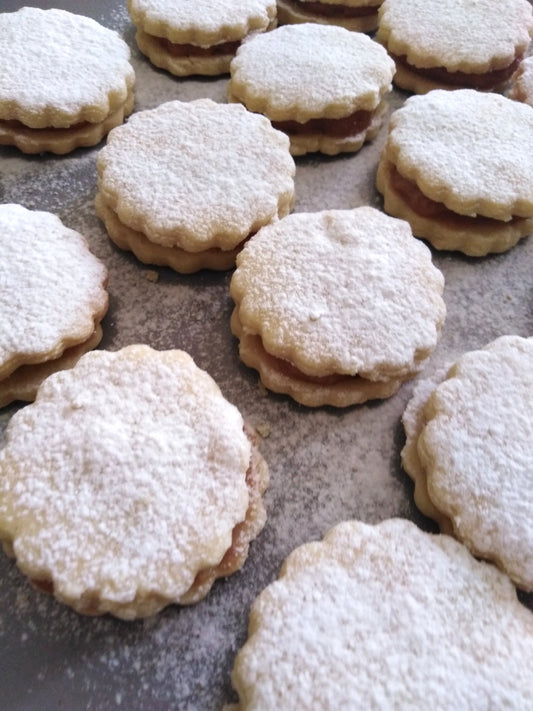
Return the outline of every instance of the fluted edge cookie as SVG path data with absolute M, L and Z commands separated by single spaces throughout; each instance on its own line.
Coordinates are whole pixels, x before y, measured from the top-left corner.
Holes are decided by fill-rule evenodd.
M 520 604 L 510 580 L 492 565 L 476 561 L 463 546 L 449 536 L 426 534 L 409 521 L 394 518 L 372 526 L 358 521 L 341 522 L 329 531 L 322 541 L 307 543 L 295 549 L 285 560 L 278 579 L 261 592 L 253 604 L 250 615 L 247 640 L 237 655 L 231 677 L 239 698 L 238 704 L 224 707 L 226 711 L 317 709 L 332 711 L 337 708 L 388 710 L 393 708 L 426 711 L 429 701 L 435 709 L 461 708 L 465 711 L 489 711 L 494 708 L 527 708 L 532 698 L 531 660 L 533 653 L 533 615 Z
M 503 96 L 465 89 L 452 92 L 435 90 L 425 95 L 411 97 L 391 116 L 387 140 L 381 155 L 376 178 L 377 187 L 384 197 L 385 210 L 390 214 L 408 220 L 416 236 L 426 239 L 437 249 L 459 250 L 470 256 L 482 256 L 489 253 L 506 251 L 533 230 L 533 189 L 529 177 L 533 169 L 533 109 Z
M 453 90 L 460 88 L 470 88 L 480 90 L 498 90 L 505 86 L 519 65 L 527 49 L 533 34 L 533 15 L 531 5 L 527 0 L 506 0 L 496 3 L 491 0 L 477 0 L 471 3 L 460 0 L 385 0 L 379 9 L 376 39 L 384 45 L 396 62 L 397 68 L 394 81 L 400 88 L 418 93 L 425 93 L 433 89 Z
M 493 561 L 507 573 L 518 586 L 526 590 L 533 590 L 533 535 L 531 531 L 531 518 L 533 510 L 533 486 L 530 456 L 533 444 L 533 338 L 502 336 L 482 349 L 469 352 L 460 357 L 439 381 L 430 384 L 407 408 L 403 418 L 407 439 L 402 455 L 402 464 L 421 492 L 421 509 L 468 546 L 474 554 Z
M 32 400 L 42 379 L 56 370 L 70 366 L 86 351 L 96 347 L 102 336 L 100 323 L 108 308 L 107 280 L 109 275 L 104 264 L 90 252 L 86 238 L 76 231 L 66 227 L 58 217 L 49 212 L 29 210 L 19 204 L 2 204 L 0 210 L 0 325 L 0 408 L 15 400 Z
M 112 131 L 97 158 L 98 182 L 96 209 L 106 226 L 110 237 L 120 247 L 132 250 L 139 259 L 147 263 L 169 265 L 178 271 L 189 272 L 202 268 L 227 269 L 233 266 L 235 255 L 245 241 L 261 227 L 288 214 L 293 207 L 295 163 L 290 154 L 288 137 L 274 129 L 265 117 L 249 112 L 242 106 L 215 103 L 207 98 L 189 102 L 170 101 L 153 109 L 135 113 L 126 124 Z
M 259 231 L 245 246 L 237 258 L 237 267 L 230 282 L 230 292 L 235 304 L 231 320 L 232 331 L 239 340 L 239 354 L 244 363 L 258 370 L 262 382 L 268 389 L 289 395 L 302 404 L 310 406 L 330 405 L 342 407 L 392 395 L 403 382 L 418 373 L 435 347 L 446 314 L 442 294 L 444 283 L 442 273 L 432 264 L 429 250 L 413 237 L 408 224 L 367 206 L 349 210 L 333 210 L 316 213 L 295 213 Z
M 94 351 L 82 357 L 73 369 L 52 375 L 42 383 L 34 403 L 14 414 L 8 426 L 5 446 L 0 453 L 0 540 L 32 583 L 81 613 L 92 615 L 108 613 L 126 619 L 151 616 L 170 603 L 190 604 L 204 597 L 217 577 L 229 575 L 243 565 L 250 542 L 265 524 L 265 511 L 260 498 L 268 482 L 268 469 L 257 449 L 257 437 L 234 406 L 225 399 L 215 381 L 183 351 L 156 351 L 144 345 L 133 345 L 116 352 Z
M 358 151 L 365 141 L 374 138 L 379 130 L 386 107 L 386 95 L 391 89 L 394 64 L 382 47 L 363 34 L 349 31 L 344 28 L 311 23 L 281 26 L 271 32 L 255 36 L 242 44 L 231 63 L 228 90 L 228 100 L 242 102 L 250 111 L 262 113 L 272 121 L 274 127 L 286 132 L 290 136 L 292 154 L 297 155 L 317 151 L 332 155 L 345 151 Z
M 127 0 L 128 10 L 137 29 L 136 42 L 141 52 L 146 55 L 153 64 L 177 76 L 202 75 L 217 75 L 229 72 L 230 62 L 241 42 L 250 34 L 267 31 L 277 25 L 276 0 L 209 0 L 198 3 L 181 0 Z
M 63 155 L 80 146 L 96 145 L 112 128 L 120 124 L 133 108 L 134 71 L 130 61 L 129 47 L 116 32 L 104 27 L 91 18 L 58 9 L 41 10 L 37 8 L 25 7 L 13 13 L 0 13 L 0 145 L 12 145 L 27 153 L 51 152 Z

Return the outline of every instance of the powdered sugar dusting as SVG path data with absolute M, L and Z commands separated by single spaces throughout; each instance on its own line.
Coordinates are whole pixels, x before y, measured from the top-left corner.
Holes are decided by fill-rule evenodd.
M 289 361 L 308 375 L 322 375 L 334 373 L 357 374 L 376 380 L 402 376 L 416 369 L 418 362 L 434 349 L 446 309 L 441 297 L 444 281 L 441 272 L 433 266 L 429 250 L 413 237 L 407 223 L 389 217 L 370 207 L 360 207 L 353 210 L 295 214 L 263 229 L 248 242 L 237 258 L 237 269 L 231 281 L 231 293 L 239 308 L 239 318 L 246 332 L 260 335 L 265 349 L 271 354 Z M 312 264 L 313 279 L 309 277 Z
M 89 251 L 86 239 L 79 233 L 64 226 L 57 216 L 47 212 L 31 211 L 17 204 L 0 205 L 0 248 L 2 255 L 0 262 L 0 372 L 5 376 L 21 363 L 34 362 L 59 355 L 65 346 L 83 342 L 93 333 L 96 319 L 100 320 L 107 307 L 107 268 Z
M 191 102 L 171 101 L 154 109 L 133 114 L 127 124 L 111 131 L 106 147 L 98 154 L 99 190 L 107 205 L 116 211 L 121 221 L 131 228 L 142 232 L 153 242 L 167 246 L 176 245 L 189 251 L 198 251 L 213 247 L 231 249 L 261 226 L 287 213 L 292 205 L 294 191 L 293 180 L 295 165 L 290 155 L 288 137 L 272 128 L 268 119 L 248 112 L 241 105 L 223 105 L 205 99 Z
M 480 350 L 464 354 L 452 367 L 443 383 L 437 386 L 424 409 L 426 423 L 420 434 L 418 452 L 427 477 L 428 492 L 436 507 L 452 519 L 456 535 L 477 554 L 497 561 L 518 584 L 529 590 L 533 590 L 533 533 L 531 526 L 533 499 L 531 456 L 533 449 L 533 339 L 516 336 L 503 336 Z
M 8 428 L 8 442 L 0 459 L 1 480 L 0 529 L 3 538 L 12 541 L 19 566 L 32 578 L 51 578 L 59 598 L 75 604 L 78 597 L 89 592 L 103 599 L 103 610 L 130 604 L 138 594 L 154 592 L 168 601 L 178 599 L 191 585 L 199 569 L 218 563 L 231 542 L 232 528 L 244 518 L 248 504 L 245 475 L 250 459 L 250 445 L 242 430 L 242 417 L 223 397 L 212 379 L 197 368 L 187 354 L 176 352 L 157 354 L 146 346 L 132 346 L 118 353 L 94 352 L 82 358 L 74 369 L 50 377 L 39 391 L 36 402 L 13 417 Z
M 0 118 L 5 119 L 16 119 L 33 128 L 69 126 L 80 121 L 99 122 L 123 103 L 134 82 L 134 70 L 129 62 L 130 48 L 115 32 L 104 27 L 90 18 L 56 9 L 43 11 L 36 8 L 22 8 L 17 13 L 0 13 Z
M 360 110 L 372 111 L 377 108 L 384 94 L 390 91 L 395 65 L 382 46 L 374 42 L 366 35 L 349 31 L 341 27 L 309 23 L 293 25 L 285 25 L 267 33 L 255 35 L 242 44 L 231 64 L 231 77 L 229 89 L 234 99 L 242 101 L 250 110 L 264 113 L 272 120 L 293 120 L 304 122 L 314 118 L 341 118 Z
M 241 699 L 240 709 L 366 708 L 383 709 L 399 708 L 426 709 L 430 688 L 432 703 L 439 708 L 489 709 L 495 706 L 523 708 L 532 693 L 530 661 L 533 650 L 533 617 L 519 605 L 511 582 L 493 567 L 476 562 L 453 538 L 426 535 L 408 521 L 391 520 L 374 527 L 354 521 L 340 524 L 330 531 L 322 542 L 306 544 L 293 552 L 285 563 L 279 580 L 268 587 L 254 603 L 250 620 L 250 637 L 237 657 L 233 678 Z
M 198 45 L 209 45 L 234 39 L 240 39 L 253 30 L 265 30 L 276 15 L 276 0 L 204 0 L 200 3 L 183 0 L 128 0 L 128 8 L 134 22 L 146 32 L 159 37 L 165 37 L 176 43 L 190 43 Z

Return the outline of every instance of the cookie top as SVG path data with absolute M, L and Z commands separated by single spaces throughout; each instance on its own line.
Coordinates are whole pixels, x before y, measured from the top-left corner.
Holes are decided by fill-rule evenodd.
M 497 2 L 490 0 L 475 0 L 468 2 L 461 0 L 385 0 L 379 10 L 379 24 L 376 39 L 385 45 L 389 52 L 399 57 L 404 57 L 409 64 L 419 68 L 442 67 L 451 72 L 479 73 L 502 69 L 510 65 L 517 55 L 522 55 L 528 47 L 533 31 L 533 17 L 531 5 L 527 0 L 504 0 Z
M 242 44 L 231 63 L 229 91 L 231 98 L 241 101 L 252 111 L 263 113 L 273 120 L 293 120 L 304 122 L 316 117 L 325 118 L 341 118 L 360 110 L 372 111 L 378 106 L 384 94 L 390 91 L 395 65 L 382 47 L 363 34 L 349 31 L 342 27 L 310 23 L 283 26 L 264 34 L 253 36 Z
M 117 33 L 102 26 L 90 18 L 57 9 L 41 10 L 29 6 L 12 13 L 0 13 L 0 120 L 17 120 L 32 128 L 67 127 L 80 122 L 98 123 L 123 105 L 134 84 L 134 71 L 129 61 L 130 53 L 128 46 Z
M 265 349 L 271 354 L 289 361 L 305 374 L 315 376 L 334 374 L 360 375 L 371 380 L 406 377 L 416 371 L 433 350 L 445 315 L 445 306 L 441 297 L 444 281 L 442 274 L 432 263 L 430 250 L 413 236 L 407 223 L 388 216 L 373 208 L 365 206 L 350 210 L 333 210 L 316 213 L 297 213 L 263 229 L 247 242 L 237 258 L 237 268 L 232 278 L 230 288 L 244 332 L 260 335 Z
M 248 112 L 243 106 L 220 104 L 207 99 L 188 102 L 171 101 L 154 109 L 135 113 L 125 125 L 114 129 L 109 135 L 107 144 L 98 155 L 99 190 L 107 206 L 114 210 L 125 225 L 141 232 L 151 241 L 166 246 L 177 246 L 192 252 L 215 247 L 231 249 L 262 226 L 288 213 L 293 204 L 295 163 L 289 152 L 289 140 L 286 135 L 274 129 L 265 117 Z
M 109 611 L 125 618 L 136 616 L 138 600 L 152 594 L 161 607 L 190 590 L 198 572 L 219 562 L 231 545 L 233 528 L 245 519 L 249 500 L 246 478 L 252 451 L 239 411 L 224 398 L 215 382 L 184 351 L 156 351 L 144 345 L 131 345 L 117 352 L 94 351 L 82 357 L 73 369 L 50 376 L 40 388 L 35 403 L 17 412 L 9 422 L 6 445 L 0 454 L 0 537 L 11 546 L 19 566 L 32 580 L 51 580 L 56 597 L 75 607 L 92 596 L 99 600 L 99 612 Z
M 32 211 L 16 204 L 2 204 L 0 208 L 0 340 L 0 378 L 6 377 L 22 364 L 36 363 L 59 357 L 67 347 L 86 341 L 92 334 L 96 324 L 106 312 L 108 304 L 106 267 L 89 251 L 87 242 L 81 234 L 64 226 L 58 217 L 48 212 Z
M 533 174 L 533 111 L 531 107 L 496 94 L 489 94 L 467 89 L 453 91 L 435 90 L 426 95 L 409 97 L 403 106 L 392 114 L 389 126 L 389 135 L 382 156 L 391 161 L 402 176 L 415 182 L 424 195 L 459 214 L 473 216 L 480 215 L 506 221 L 514 216 L 529 217 L 533 215 L 533 185 L 529 177 Z
M 373 526 L 355 521 L 340 523 L 321 540 L 298 547 L 285 561 L 278 580 L 267 587 L 254 602 L 250 617 L 249 638 L 237 656 L 231 679 L 240 697 L 239 711 L 258 709 L 323 709 L 354 708 L 426 710 L 429 704 L 438 709 L 460 708 L 470 711 L 488 711 L 493 708 L 527 708 L 533 692 L 531 661 L 533 654 L 533 615 L 519 603 L 510 580 L 493 566 L 477 561 L 452 537 L 424 533 L 407 520 L 392 519 Z
M 210 46 L 217 43 L 241 39 L 253 31 L 264 31 L 276 18 L 276 0 L 204 0 L 200 3 L 187 0 L 128 0 L 127 7 L 134 23 L 148 34 L 165 38 L 176 44 L 193 44 L 199 46 Z
M 513 77 L 509 93 L 509 97 L 515 100 L 523 102 L 533 107 L 533 55 L 522 61 L 519 68 Z
M 435 506 L 452 521 L 455 535 L 469 546 L 477 555 L 494 560 L 522 587 L 533 590 L 533 481 L 531 459 L 533 448 L 533 339 L 516 336 L 503 336 L 482 349 L 466 353 L 452 366 L 443 382 L 434 389 L 424 408 L 424 424 L 417 443 L 417 452 L 426 474 L 428 493 Z

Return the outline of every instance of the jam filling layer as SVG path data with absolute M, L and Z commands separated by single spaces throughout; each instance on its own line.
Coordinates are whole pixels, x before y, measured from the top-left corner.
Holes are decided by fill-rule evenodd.
M 423 218 L 442 221 L 455 226 L 479 226 L 484 224 L 488 225 L 501 225 L 503 221 L 483 216 L 469 216 L 456 213 L 448 208 L 442 203 L 434 201 L 423 194 L 415 183 L 401 175 L 395 167 L 391 165 L 390 185 L 394 192 L 417 214 Z M 513 217 L 512 222 L 523 218 Z
M 225 42 L 206 47 L 190 44 L 179 44 L 173 43 L 166 38 L 152 37 L 152 39 L 158 43 L 164 51 L 170 55 L 177 57 L 187 57 L 191 56 L 206 57 L 235 54 L 240 44 L 240 40 Z
M 522 59 L 521 55 L 515 57 L 511 64 L 504 68 L 483 73 L 450 72 L 443 67 L 418 68 L 409 63 L 404 55 L 400 56 L 391 54 L 392 57 L 397 64 L 402 66 L 411 72 L 435 82 L 452 86 L 465 87 L 480 90 L 490 90 L 508 81 L 511 77 L 518 67 Z

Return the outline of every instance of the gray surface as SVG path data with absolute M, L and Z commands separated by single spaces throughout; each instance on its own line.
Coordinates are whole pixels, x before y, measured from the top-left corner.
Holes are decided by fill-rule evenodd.
M 276 575 L 285 556 L 298 544 L 321 537 L 334 523 L 354 517 L 372 523 L 394 516 L 408 517 L 427 530 L 436 529 L 416 512 L 412 499 L 412 486 L 398 464 L 403 438 L 400 418 L 414 383 L 405 384 L 397 395 L 384 402 L 338 411 L 328 408 L 308 410 L 283 397 L 261 394 L 256 375 L 238 362 L 237 345 L 229 331 L 231 303 L 228 293 L 230 273 L 182 276 L 160 268 L 158 283 L 147 280 L 147 267 L 114 248 L 94 212 L 96 148 L 61 157 L 22 157 L 15 149 L 0 149 L 0 200 L 56 212 L 67 225 L 87 235 L 93 251 L 109 266 L 111 305 L 105 320 L 102 348 L 114 350 L 133 342 L 144 342 L 158 348 L 184 347 L 215 378 L 227 398 L 254 424 L 271 428 L 261 447 L 270 467 L 271 483 L 265 498 L 268 515 L 267 527 L 253 544 L 243 571 L 215 585 L 207 599 L 191 608 L 170 607 L 153 619 L 128 624 L 111 618 L 83 618 L 45 595 L 34 591 L 7 556 L 0 555 L 0 711 L 130 709 L 218 709 L 232 697 L 230 673 L 235 653 L 246 637 L 247 617 L 252 600 Z M 504 255 L 475 260 L 455 254 L 434 253 L 434 262 L 445 272 L 448 315 L 442 337 L 426 372 L 505 333 L 533 334 L 533 240 L 529 238 Z M 297 159 L 296 211 L 316 211 L 323 208 L 348 208 L 363 204 L 382 205 L 373 186 L 376 164 L 385 136 L 385 126 L 376 140 L 356 155 L 331 159 L 305 158 Z M 137 75 L 136 111 L 176 98 L 186 100 L 206 96 L 224 102 L 227 79 L 178 80 L 152 68 L 138 53 L 124 2 L 82 1 L 26 3 L 46 7 L 51 5 L 85 13 L 121 33 L 130 46 Z M 12 406 L 0 411 L 0 435 L 16 408 Z M 391 108 L 397 108 L 406 97 L 397 91 L 391 98 Z M 24 3 L 2 0 L 1 10 L 14 10 Z M 533 596 L 523 598 L 533 610 Z

